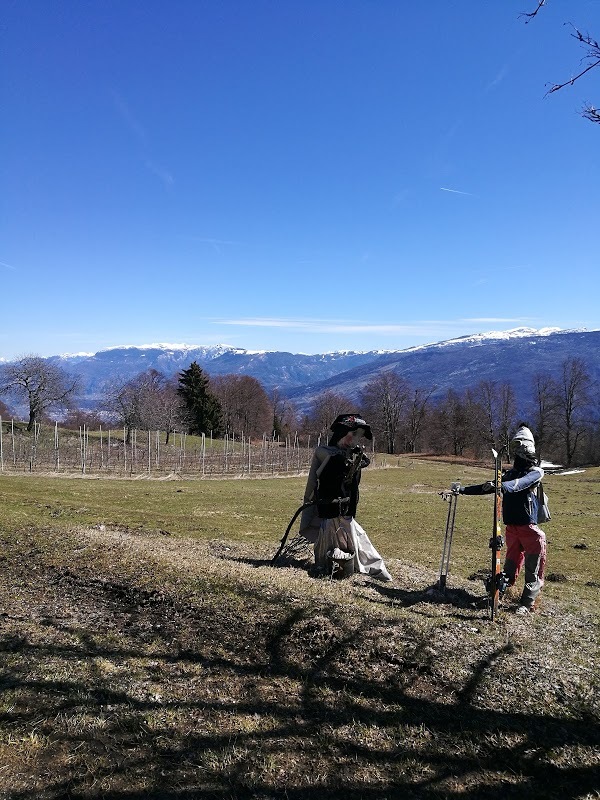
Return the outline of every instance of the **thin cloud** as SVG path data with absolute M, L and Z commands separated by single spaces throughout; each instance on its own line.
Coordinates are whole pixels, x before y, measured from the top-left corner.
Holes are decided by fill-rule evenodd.
M 285 329 L 291 331 L 331 334 L 339 333 L 346 334 L 362 334 L 369 335 L 431 337 L 452 335 L 463 332 L 465 323 L 478 324 L 494 324 L 502 322 L 513 324 L 519 323 L 523 324 L 526 320 L 515 318 L 489 318 L 446 320 L 418 320 L 408 324 L 359 322 L 351 323 L 340 320 L 273 318 L 245 318 L 212 320 L 213 324 L 218 324 L 230 326 Z
M 171 172 L 166 168 L 158 164 L 147 156 L 150 150 L 147 132 L 143 126 L 139 121 L 124 98 L 114 91 L 112 91 L 113 102 L 118 112 L 128 129 L 140 146 L 143 154 L 145 155 L 144 162 L 146 168 L 153 174 L 158 177 L 166 188 L 171 188 L 174 184 L 174 178 Z
M 474 196 L 472 193 L 445 187 L 440 187 L 440 190 L 446 192 L 452 193 L 469 196 Z
M 384 333 L 388 334 L 409 333 L 414 329 L 412 325 L 361 323 L 348 323 L 343 321 L 312 319 L 266 318 L 239 318 L 241 319 L 222 320 L 214 321 L 218 324 L 237 326 L 254 327 L 277 328 L 292 330 L 299 330 L 323 333 Z
M 0 261 L 0 266 L 2 266 L 13 271 L 16 271 L 17 269 L 16 267 L 7 263 Z
M 204 244 L 210 245 L 216 254 L 222 255 L 224 247 L 244 245 L 244 243 L 232 240 L 224 240 L 216 238 L 212 238 L 195 236 L 188 236 L 184 238 Z
M 508 73 L 509 69 L 509 64 L 504 64 L 499 71 L 494 79 L 484 88 L 484 94 L 494 88 L 502 82 Z
M 459 320 L 459 322 L 476 323 L 489 323 L 493 324 L 498 323 L 522 323 L 532 321 L 531 318 L 495 318 L 491 317 L 489 318 L 464 318 L 463 320 Z
M 462 119 L 458 119 L 447 129 L 442 138 L 447 142 L 453 138 L 457 133 L 463 123 Z
M 174 185 L 174 179 L 172 174 L 166 169 L 162 167 L 151 161 L 146 161 L 146 167 L 154 174 L 159 177 L 166 187 L 169 188 Z
M 129 129 L 142 145 L 146 146 L 147 142 L 147 135 L 145 130 L 139 122 L 124 99 L 116 92 L 112 91 L 112 95 L 115 106 Z
M 197 241 L 203 243 L 207 243 L 213 245 L 238 245 L 242 243 L 236 241 L 230 240 L 224 240 L 212 238 L 192 237 Z

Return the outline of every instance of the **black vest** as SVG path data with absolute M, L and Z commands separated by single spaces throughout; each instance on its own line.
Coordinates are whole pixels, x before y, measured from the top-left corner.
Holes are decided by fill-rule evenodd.
M 335 448 L 335 452 L 330 456 L 318 479 L 316 494 L 318 516 L 324 519 L 330 519 L 339 516 L 355 516 L 359 498 L 359 487 L 361 473 L 361 469 L 370 463 L 369 459 L 363 454 L 362 450 L 346 451 Z

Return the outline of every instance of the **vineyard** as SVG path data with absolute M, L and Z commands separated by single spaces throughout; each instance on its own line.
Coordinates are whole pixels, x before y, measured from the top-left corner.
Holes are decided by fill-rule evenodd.
M 62 429 L 57 426 L 36 424 L 34 430 L 28 433 L 23 422 L 0 420 L 0 472 L 73 473 L 120 476 L 226 476 L 292 475 L 308 470 L 314 449 L 321 441 L 320 437 L 301 442 L 297 434 L 283 438 L 264 435 L 259 439 L 252 439 L 242 433 L 217 439 L 207 436 L 193 436 L 183 432 L 171 433 L 168 437 L 164 431 L 90 430 L 83 426 L 77 431 Z

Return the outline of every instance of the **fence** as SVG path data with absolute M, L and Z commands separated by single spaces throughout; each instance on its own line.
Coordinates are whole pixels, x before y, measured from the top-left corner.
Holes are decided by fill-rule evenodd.
M 180 432 L 170 434 L 168 444 L 166 433 L 157 431 L 124 430 L 89 430 L 85 425 L 77 431 L 67 431 L 57 426 L 36 424 L 31 432 L 26 431 L 22 423 L 0 419 L 0 472 L 43 472 L 95 474 L 130 476 L 192 475 L 197 476 L 236 476 L 295 474 L 308 470 L 314 446 L 320 443 L 320 439 L 302 446 L 297 434 L 281 439 L 264 435 L 260 440 L 247 438 L 243 433 L 213 440 L 210 436 L 193 436 Z

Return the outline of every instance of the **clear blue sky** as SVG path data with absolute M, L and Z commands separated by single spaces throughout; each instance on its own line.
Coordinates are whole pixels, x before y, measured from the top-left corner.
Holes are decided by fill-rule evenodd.
M 403 2 L 384 0 L 4 0 L 2 24 L 0 273 L 3 298 L 0 331 L 0 357 L 90 351 L 117 345 L 162 342 L 198 344 L 225 343 L 250 349 L 320 352 L 342 349 L 397 349 L 472 333 L 520 327 L 599 328 L 598 240 L 600 127 L 578 116 L 584 101 L 600 105 L 600 68 L 561 92 L 545 98 L 546 84 L 566 80 L 579 69 L 583 52 L 563 23 L 570 22 L 600 38 L 600 0 L 551 0 L 530 25 L 519 14 L 535 7 L 535 0 Z

